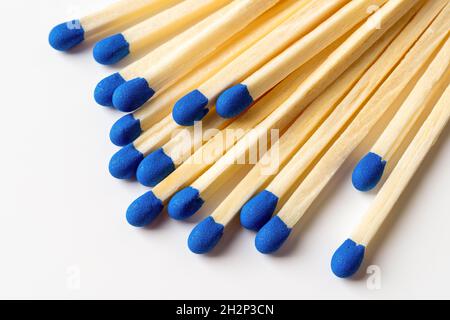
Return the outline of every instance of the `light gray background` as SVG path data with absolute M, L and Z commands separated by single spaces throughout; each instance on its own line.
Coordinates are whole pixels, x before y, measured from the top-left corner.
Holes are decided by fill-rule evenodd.
M 305 222 L 278 256 L 263 256 L 256 251 L 253 244 L 254 235 L 235 225 L 228 230 L 219 248 L 211 256 L 197 256 L 189 252 L 186 245 L 187 236 L 200 217 L 186 223 L 170 221 L 163 216 L 152 229 L 137 230 L 128 226 L 124 219 L 124 212 L 131 201 L 146 190 L 136 184 L 117 181 L 110 177 L 107 168 L 109 158 L 117 149 L 108 141 L 109 128 L 120 114 L 96 105 L 91 95 L 96 82 L 115 70 L 96 65 L 88 47 L 75 54 L 61 54 L 51 49 L 47 43 L 48 32 L 54 24 L 112 1 L 55 0 L 21 1 L 0 1 L 0 24 L 2 32 L 1 114 L 0 244 L 0 298 L 166 298 L 170 299 L 243 298 L 291 299 L 314 298 L 450 298 L 448 287 L 450 283 L 449 231 L 450 221 L 450 140 L 448 127 L 395 209 L 395 218 L 389 219 L 374 250 L 367 258 L 367 266 L 376 265 L 381 286 L 366 285 L 371 278 L 363 271 L 355 280 L 345 281 L 336 278 L 330 273 L 329 262 L 334 249 L 344 240 L 373 200 L 374 194 L 362 194 L 354 191 L 349 180 L 352 167 L 368 147 L 363 147 L 350 159 L 311 209 Z M 203 215 L 214 207 L 214 201 L 203 210 Z M 223 194 L 230 188 L 224 187 Z

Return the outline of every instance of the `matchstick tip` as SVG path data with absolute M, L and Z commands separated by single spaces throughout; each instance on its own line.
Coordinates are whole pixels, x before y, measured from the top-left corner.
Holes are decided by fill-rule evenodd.
M 152 223 L 156 218 L 162 211 L 164 207 L 162 201 L 155 196 L 153 192 L 149 191 L 134 201 L 128 208 L 126 214 L 126 218 L 129 224 L 135 227 L 144 227 Z
M 331 268 L 333 273 L 338 277 L 342 278 L 346 278 L 350 277 L 356 273 L 361 265 L 364 257 L 365 249 L 364 245 L 357 245 L 352 239 L 347 239 L 336 251 L 333 256 L 331 262 Z
M 166 154 L 162 148 L 161 148 L 151 153 L 139 164 L 136 175 L 138 181 L 143 185 L 149 187 L 153 187 L 163 180 L 168 176 L 175 170 L 175 166 L 173 160 Z
M 258 251 L 264 254 L 268 254 L 272 253 L 276 251 L 282 246 L 289 236 L 292 230 L 277 216 L 275 216 L 266 223 L 259 231 L 256 236 L 255 241 L 255 245 Z
M 116 63 L 128 56 L 130 52 L 130 45 L 122 34 L 117 34 L 106 38 L 100 41 L 94 46 L 93 53 L 94 59 L 99 63 L 105 65 L 111 65 Z
M 120 86 L 114 91 L 112 100 L 114 107 L 120 111 L 125 112 L 132 112 L 139 108 L 151 98 L 155 93 L 155 92 L 149 85 L 147 81 L 143 78 L 136 78 L 126 82 Z
M 94 92 L 94 98 L 97 103 L 102 106 L 109 107 L 113 107 L 113 103 L 112 99 L 114 91 L 120 86 L 126 82 L 124 78 L 119 73 L 115 73 L 100 81 L 97 85 Z
M 79 44 L 84 41 L 84 37 L 85 33 L 83 28 L 79 20 L 72 20 L 58 25 L 54 27 L 51 31 L 49 35 L 49 42 L 51 46 L 55 49 L 59 51 L 67 51 L 73 48 Z
M 383 160 L 382 157 L 374 153 L 370 152 L 365 157 L 361 159 L 357 166 L 355 168 L 352 175 L 352 183 L 356 189 L 363 192 L 372 190 L 378 184 L 382 177 L 387 162 Z
M 271 218 L 276 208 L 279 198 L 271 192 L 266 190 L 264 190 L 255 196 L 244 205 L 241 210 L 240 217 L 240 221 L 242 226 L 247 229 L 257 231 L 261 229 Z
M 238 84 L 226 90 L 219 96 L 217 100 L 216 107 L 217 112 L 221 117 L 226 118 L 232 118 L 237 116 L 253 104 L 254 100 L 251 95 L 246 85 Z
M 176 102 L 172 114 L 174 121 L 178 124 L 182 126 L 190 126 L 194 125 L 194 122 L 202 120 L 207 114 L 209 110 L 207 107 L 209 103 L 208 98 L 198 90 L 194 90 L 186 95 Z
M 218 223 L 211 217 L 207 217 L 194 228 L 190 234 L 188 240 L 188 246 L 190 250 L 194 253 L 199 254 L 204 254 L 210 252 L 217 244 L 220 240 L 223 235 L 224 230 L 224 226 Z
M 192 187 L 187 187 L 175 194 L 170 201 L 168 205 L 168 213 L 170 217 L 176 220 L 183 220 L 188 218 L 192 216 L 201 208 L 205 201 L 200 197 L 200 194 L 198 190 Z
M 139 137 L 142 132 L 142 129 L 140 124 L 140 120 L 135 118 L 131 113 L 120 118 L 112 127 L 110 131 L 110 139 L 113 144 L 120 147 L 125 146 L 133 142 L 137 138 Z
M 112 176 L 118 179 L 131 179 L 135 177 L 136 171 L 139 164 L 144 158 L 143 154 L 136 149 L 133 144 L 129 144 L 114 154 L 110 161 L 109 166 L 109 170 Z

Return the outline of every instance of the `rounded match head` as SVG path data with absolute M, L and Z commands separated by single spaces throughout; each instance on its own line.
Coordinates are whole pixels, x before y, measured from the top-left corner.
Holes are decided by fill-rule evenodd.
M 363 158 L 360 161 L 355 168 L 352 175 L 352 182 L 354 186 L 357 190 L 365 192 L 371 190 L 376 187 L 383 175 L 386 164 L 382 157 L 374 153 L 370 152 Z
M 284 243 L 291 233 L 291 229 L 277 216 L 274 216 L 268 223 L 263 226 L 257 234 L 255 240 L 255 245 L 258 251 L 264 254 L 269 254 L 274 252 L 278 250 Z
M 127 210 L 126 217 L 129 224 L 135 227 L 143 227 L 151 224 L 162 211 L 164 207 L 162 201 L 155 196 L 153 192 L 149 191 L 137 199 L 131 204 Z
M 173 161 L 169 156 L 165 154 L 164 150 L 161 148 L 151 153 L 142 161 L 138 167 L 136 175 L 138 181 L 144 186 L 153 187 L 163 180 L 175 170 L 175 166 Z
M 333 273 L 338 277 L 342 278 L 346 278 L 350 277 L 356 273 L 361 265 L 364 257 L 365 249 L 364 245 L 357 245 L 352 239 L 347 239 L 336 251 L 333 256 L 331 262 L 331 268 Z
M 241 225 L 245 228 L 251 230 L 257 231 L 261 229 L 270 219 L 275 211 L 279 198 L 271 192 L 266 190 L 263 190 L 244 205 L 241 210 L 240 217 Z
M 118 179 L 131 179 L 135 177 L 136 171 L 138 166 L 144 157 L 142 153 L 137 150 L 132 144 L 124 147 L 115 154 L 113 156 L 110 161 L 109 166 L 109 170 L 112 176 Z
M 139 137 L 142 132 L 141 126 L 140 124 L 140 120 L 135 118 L 132 114 L 128 114 L 119 119 L 112 127 L 110 131 L 110 139 L 112 143 L 118 146 L 125 146 L 133 142 L 137 138 Z
M 130 52 L 130 45 L 122 34 L 117 34 L 106 38 L 100 41 L 94 46 L 93 53 L 94 59 L 99 63 L 105 65 L 110 65 L 114 64 L 118 62 L 127 56 Z
M 194 253 L 199 254 L 204 254 L 210 252 L 217 244 L 220 240 L 223 235 L 224 227 L 222 224 L 216 223 L 212 217 L 208 217 L 198 224 L 192 231 L 189 236 L 188 241 L 188 246 L 190 250 Z
M 209 103 L 209 99 L 198 90 L 194 90 L 186 95 L 176 102 L 172 112 L 173 118 L 175 122 L 179 125 L 184 126 L 193 126 L 195 121 L 199 121 L 203 119 L 209 111 L 207 107 Z
M 201 198 L 198 190 L 191 187 L 187 187 L 174 195 L 170 201 L 168 205 L 168 213 L 170 217 L 176 220 L 183 220 L 188 218 L 194 215 L 202 206 L 204 202 Z
M 132 112 L 139 108 L 153 96 L 155 92 L 149 85 L 147 81 L 143 78 L 136 78 L 126 82 L 117 88 L 114 92 L 112 101 L 115 108 L 123 112 Z
M 52 47 L 57 50 L 62 51 L 67 51 L 73 48 L 85 40 L 85 32 L 79 20 L 73 20 L 58 25 L 54 27 L 51 31 L 49 35 L 49 42 Z
M 113 107 L 113 100 L 112 100 L 114 92 L 117 88 L 126 82 L 124 78 L 118 73 L 114 73 L 100 81 L 97 85 L 94 92 L 94 98 L 96 102 L 100 105 L 107 107 Z
M 217 100 L 216 107 L 217 112 L 221 117 L 226 118 L 232 118 L 237 116 L 253 104 L 254 100 L 250 94 L 246 85 L 238 84 L 226 90 L 219 96 Z

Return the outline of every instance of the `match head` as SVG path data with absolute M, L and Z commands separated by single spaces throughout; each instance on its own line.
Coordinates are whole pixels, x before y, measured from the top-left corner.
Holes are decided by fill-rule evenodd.
M 196 189 L 191 187 L 187 187 L 174 195 L 170 201 L 168 205 L 168 213 L 170 217 L 176 220 L 183 220 L 188 218 L 195 214 L 202 206 L 204 204 L 204 200 L 200 196 L 199 191 Z
M 113 95 L 116 89 L 127 81 L 118 73 L 114 73 L 100 81 L 97 85 L 94 92 L 94 98 L 96 102 L 100 105 L 107 107 L 113 107 Z
M 173 160 L 166 154 L 162 148 L 161 148 L 151 153 L 139 164 L 136 175 L 139 182 L 143 185 L 149 187 L 153 187 L 163 180 L 175 170 L 175 166 Z
M 140 123 L 140 120 L 136 119 L 132 114 L 128 114 L 119 119 L 112 127 L 110 131 L 110 139 L 112 143 L 118 146 L 125 146 L 133 142 L 137 138 L 139 137 L 142 131 Z
M 232 118 L 237 116 L 253 104 L 254 100 L 248 90 L 247 86 L 242 84 L 238 84 L 226 90 L 219 96 L 217 100 L 216 107 L 217 112 L 221 117 L 226 118 Z
M 110 65 L 114 64 L 118 62 L 127 56 L 130 52 L 130 45 L 122 34 L 117 34 L 106 38 L 100 41 L 94 46 L 93 53 L 94 59 L 99 63 L 105 65 Z
M 361 265 L 364 257 L 365 249 L 364 245 L 357 245 L 352 239 L 348 239 L 337 249 L 332 258 L 331 264 L 331 268 L 334 274 L 338 277 L 342 278 L 346 278 L 350 277 L 356 273 Z
M 212 217 L 208 217 L 201 222 L 194 228 L 189 236 L 188 241 L 188 246 L 190 250 L 194 253 L 199 254 L 204 254 L 210 252 L 217 244 L 220 240 L 223 235 L 224 227 L 222 224 L 216 223 Z
M 383 160 L 382 157 L 374 153 L 370 152 L 361 160 L 355 168 L 352 175 L 352 182 L 355 188 L 360 191 L 369 191 L 375 187 L 381 179 L 387 162 Z
M 207 107 L 209 103 L 209 99 L 198 90 L 194 90 L 186 95 L 176 102 L 172 112 L 173 118 L 176 123 L 181 126 L 190 126 L 194 125 L 194 122 L 202 120 L 207 114 L 210 111 Z
M 264 254 L 269 254 L 274 252 L 278 250 L 284 243 L 291 233 L 291 229 L 277 216 L 274 216 L 268 223 L 263 226 L 257 234 L 255 240 L 255 245 L 258 251 Z
M 131 179 L 135 177 L 136 172 L 137 168 L 144 157 L 142 153 L 137 150 L 136 149 L 133 144 L 124 147 L 115 154 L 113 156 L 110 161 L 109 166 L 109 170 L 112 176 L 118 179 Z
M 51 31 L 49 35 L 49 42 L 52 47 L 57 50 L 62 51 L 67 51 L 73 48 L 79 44 L 84 41 L 85 32 L 79 20 L 73 20 L 58 25 L 54 27 Z
M 164 207 L 162 201 L 155 196 L 153 192 L 149 191 L 137 199 L 131 204 L 127 210 L 126 217 L 129 224 L 135 227 L 143 227 L 151 224 L 162 211 Z
M 126 82 L 117 88 L 114 92 L 112 100 L 115 108 L 123 112 L 132 112 L 139 108 L 153 96 L 155 92 L 149 85 L 147 81 L 143 78 L 136 78 Z
M 275 211 L 279 198 L 271 192 L 266 190 L 263 190 L 244 205 L 241 210 L 240 217 L 241 225 L 245 228 L 251 230 L 257 231 L 261 229 L 270 219 Z

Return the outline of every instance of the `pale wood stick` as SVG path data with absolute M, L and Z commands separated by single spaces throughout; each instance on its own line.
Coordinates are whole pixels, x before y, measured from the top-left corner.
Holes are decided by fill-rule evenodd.
M 448 86 L 438 102 L 400 160 L 395 168 L 381 189 L 370 209 L 354 232 L 352 238 L 357 244 L 361 244 L 367 247 L 374 237 L 393 208 L 395 204 L 409 183 L 428 153 L 439 137 L 448 122 L 450 118 L 450 86 Z
M 150 129 L 141 134 L 133 143 L 135 149 L 141 152 L 146 157 L 150 152 L 159 148 L 163 146 L 166 142 L 170 140 L 172 134 L 179 126 L 172 120 L 171 116 L 167 116 L 157 124 Z
M 278 216 L 290 229 L 298 223 L 312 203 L 352 152 L 363 140 L 378 121 L 396 101 L 405 89 L 426 64 L 428 60 L 446 38 L 449 31 L 450 12 L 448 4 L 398 66 L 378 90 L 348 127 L 315 166 L 286 203 L 280 210 Z

